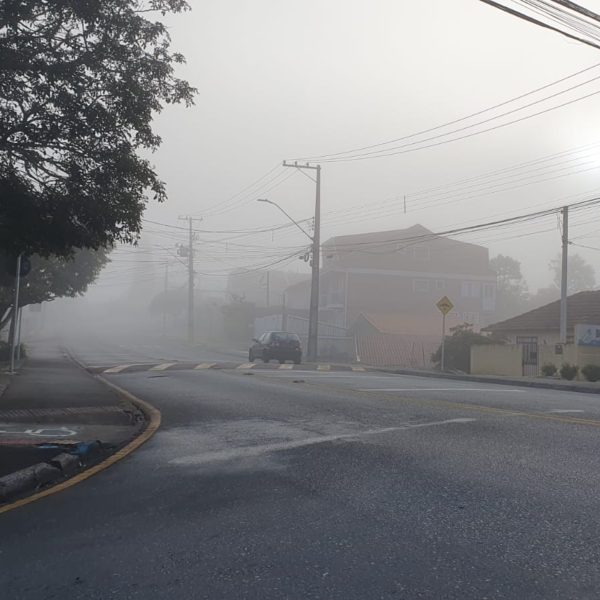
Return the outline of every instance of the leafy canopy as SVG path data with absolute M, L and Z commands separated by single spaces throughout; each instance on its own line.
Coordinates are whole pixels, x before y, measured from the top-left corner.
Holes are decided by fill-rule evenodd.
M 567 288 L 568 294 L 572 294 L 581 291 L 589 290 L 594 288 L 596 283 L 595 269 L 578 254 L 573 254 L 568 256 L 567 263 Z M 561 288 L 562 265 L 562 259 L 560 253 L 556 258 L 550 261 L 549 267 L 553 275 L 553 282 L 557 289 Z
M 138 236 L 147 192 L 159 201 L 165 200 L 165 186 L 148 160 L 137 155 L 140 150 L 154 151 L 162 141 L 152 130 L 152 116 L 169 103 L 191 104 L 195 90 L 173 73 L 177 64 L 185 62 L 182 55 L 171 51 L 167 26 L 152 18 L 189 9 L 184 0 L 3 0 L 0 15 L 0 225 L 0 250 L 14 254 L 21 252 L 66 255 L 74 248 L 97 248 L 109 246 L 118 241 L 130 242 Z
M 67 257 L 54 257 L 47 258 L 35 255 L 31 257 L 31 272 L 26 276 L 21 278 L 19 300 L 19 307 L 50 301 L 58 297 L 73 297 L 84 294 L 90 284 L 94 282 L 101 270 L 109 260 L 106 250 L 93 250 L 83 249 L 75 252 L 73 256 Z M 14 302 L 14 290 L 15 278 L 6 265 L 14 266 L 14 260 L 6 260 L 5 256 L 0 262 L 0 329 L 5 326 L 12 312 L 8 310 Z

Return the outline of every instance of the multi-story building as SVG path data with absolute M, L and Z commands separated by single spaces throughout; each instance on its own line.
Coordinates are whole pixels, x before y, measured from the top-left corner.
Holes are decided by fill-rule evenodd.
M 407 318 L 438 315 L 435 304 L 441 297 L 448 296 L 455 306 L 448 320 L 473 324 L 476 329 L 491 321 L 495 309 L 496 275 L 490 268 L 488 250 L 481 246 L 436 236 L 420 224 L 406 229 L 335 237 L 328 240 L 322 246 L 323 261 L 320 282 L 320 320 L 349 328 L 361 313 L 405 315 Z M 304 282 L 287 289 L 288 305 L 292 308 L 307 308 L 310 282 Z
M 416 225 L 406 229 L 333 237 L 322 245 L 323 260 L 320 281 L 320 322 L 351 329 L 361 314 L 371 322 L 393 324 L 393 330 L 380 333 L 398 336 L 407 335 L 420 335 L 439 338 L 441 331 L 441 316 L 435 304 L 444 296 L 448 296 L 455 306 L 447 318 L 448 327 L 468 322 L 477 330 L 493 320 L 496 292 L 496 274 L 490 269 L 488 250 L 484 247 L 437 236 L 422 226 Z M 289 307 L 293 309 L 307 309 L 311 282 L 303 282 L 290 287 L 286 292 Z

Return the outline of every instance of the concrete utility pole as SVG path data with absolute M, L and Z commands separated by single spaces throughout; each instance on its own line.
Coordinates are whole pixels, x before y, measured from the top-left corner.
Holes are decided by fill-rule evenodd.
M 316 191 L 314 225 L 314 234 L 312 237 L 312 267 L 311 290 L 309 314 L 309 325 L 308 338 L 307 357 L 309 361 L 313 361 L 317 359 L 318 355 L 318 327 L 319 293 L 320 257 L 320 222 L 321 202 L 320 198 L 321 178 L 321 166 L 317 165 L 290 163 L 284 161 L 282 166 L 296 168 L 302 170 L 316 170 Z
M 189 228 L 188 257 L 188 342 L 193 344 L 194 338 L 194 253 L 193 244 L 194 240 L 193 223 L 194 219 L 200 221 L 203 219 L 195 219 L 191 216 L 179 217 L 179 220 L 188 220 Z
M 19 297 L 20 289 L 21 267 L 22 254 L 19 254 L 16 263 L 15 286 L 15 290 L 11 328 L 11 333 L 10 337 L 11 341 L 10 364 L 10 372 L 14 374 L 15 362 L 15 346 L 17 331 L 17 322 L 19 314 Z
M 561 283 L 560 323 L 560 342 L 565 345 L 567 341 L 567 305 L 568 283 L 568 247 L 569 243 L 568 234 L 568 205 L 562 208 L 562 260 Z
M 270 271 L 266 271 L 266 307 L 269 308 L 270 306 Z
M 164 338 L 166 335 L 166 321 L 167 315 L 168 293 L 168 272 L 169 264 L 167 260 L 165 263 L 164 292 L 163 312 L 162 319 L 162 334 Z
M 287 331 L 287 313 L 286 300 L 286 296 L 285 291 L 282 295 L 282 329 L 283 331 Z

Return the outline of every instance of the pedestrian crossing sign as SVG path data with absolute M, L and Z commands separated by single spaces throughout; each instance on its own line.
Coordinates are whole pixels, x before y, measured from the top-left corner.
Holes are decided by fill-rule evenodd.
M 443 315 L 447 315 L 454 307 L 453 303 L 450 300 L 447 296 L 445 296 L 439 300 L 436 305 L 440 311 Z

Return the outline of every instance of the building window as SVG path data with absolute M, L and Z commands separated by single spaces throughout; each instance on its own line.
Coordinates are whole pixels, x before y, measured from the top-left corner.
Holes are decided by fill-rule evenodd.
M 481 295 L 481 283 L 477 282 L 463 281 L 461 285 L 461 296 L 466 298 L 470 297 L 475 298 L 479 298 Z
M 446 284 L 447 283 L 443 280 L 438 280 L 440 279 L 436 280 L 436 289 L 439 291 L 445 290 Z
M 484 298 L 493 298 L 494 296 L 495 286 L 492 284 L 484 284 L 483 288 L 483 292 Z
M 430 248 L 427 246 L 413 246 L 413 258 L 421 260 L 430 260 Z
M 417 293 L 424 293 L 429 292 L 429 280 L 423 279 L 417 279 L 413 280 L 413 291 Z

